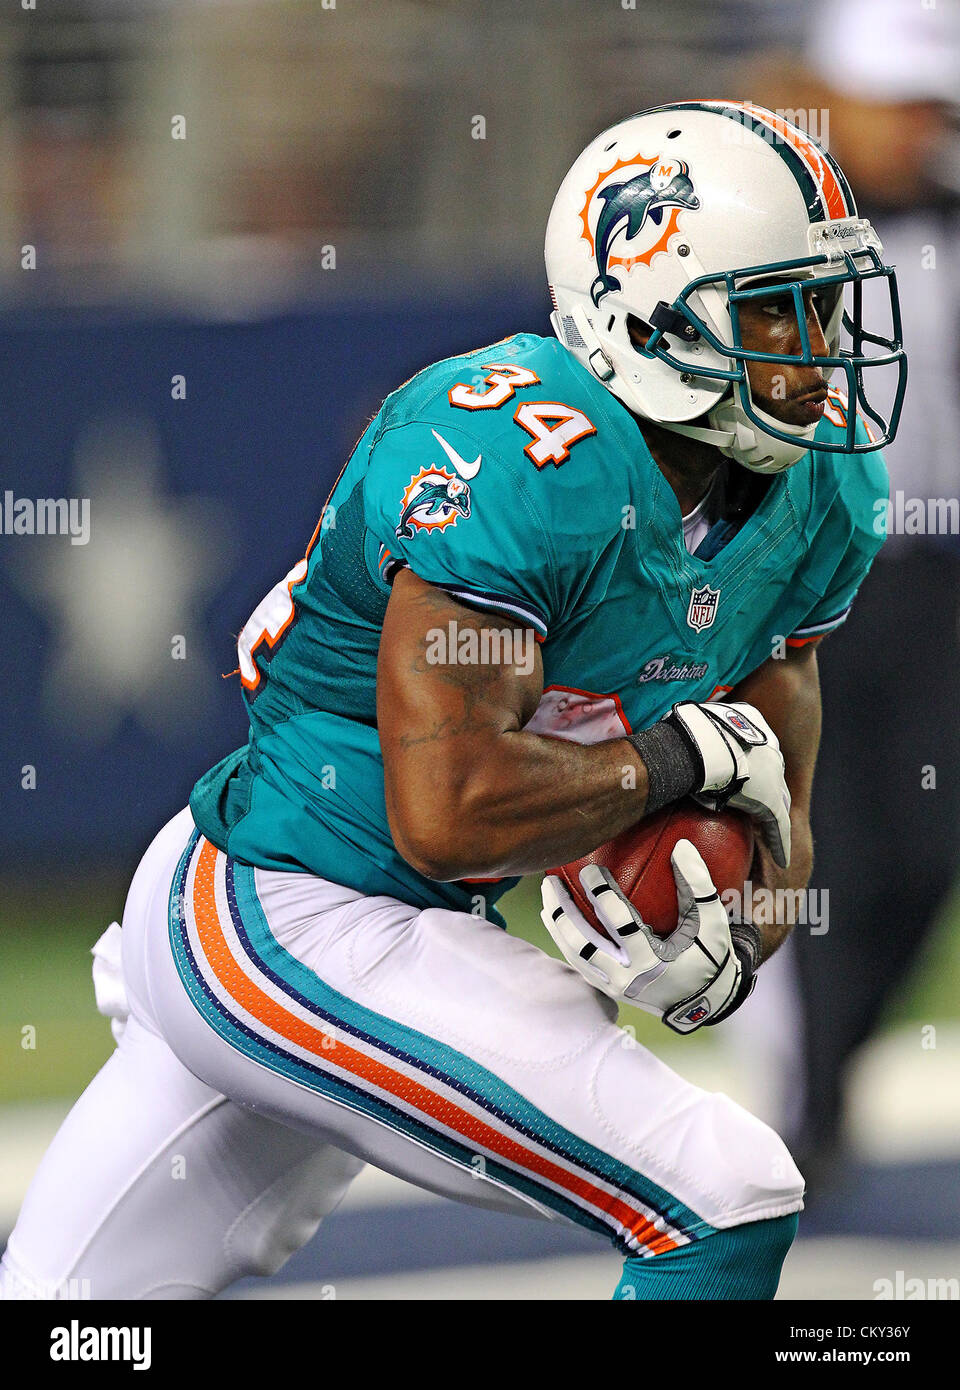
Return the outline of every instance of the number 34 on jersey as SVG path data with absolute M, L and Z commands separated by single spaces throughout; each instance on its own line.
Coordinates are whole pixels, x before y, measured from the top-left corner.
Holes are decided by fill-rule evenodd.
M 523 450 L 538 469 L 549 463 L 559 466 L 569 458 L 571 448 L 580 439 L 596 433 L 596 428 L 583 411 L 559 402 L 525 400 L 517 405 L 512 419 L 532 438 Z M 459 382 L 450 389 L 448 396 L 451 406 L 473 411 L 498 409 L 513 399 L 518 389 L 527 389 L 540 384 L 540 378 L 531 370 L 512 364 L 486 363 L 483 369 L 488 373 L 484 381 L 485 390 Z

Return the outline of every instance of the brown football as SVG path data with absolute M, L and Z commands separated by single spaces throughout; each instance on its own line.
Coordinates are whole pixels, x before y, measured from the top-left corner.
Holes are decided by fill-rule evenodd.
M 677 926 L 678 912 L 676 885 L 669 857 L 679 839 L 689 839 L 701 854 L 721 896 L 730 889 L 742 893 L 755 855 L 752 820 L 742 812 L 726 811 L 715 815 L 688 798 L 640 821 L 588 855 L 551 871 L 560 877 L 576 903 L 592 925 L 602 928 L 591 908 L 579 880 L 579 870 L 592 863 L 609 869 L 620 887 L 655 933 L 666 936 Z

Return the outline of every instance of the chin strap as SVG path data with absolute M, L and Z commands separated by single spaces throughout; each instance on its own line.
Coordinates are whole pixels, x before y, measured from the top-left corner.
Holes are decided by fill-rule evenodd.
M 569 314 L 561 315 L 557 310 L 549 316 L 555 334 L 565 346 L 572 350 L 580 349 L 587 352 L 589 369 L 600 382 L 609 388 L 609 384 L 615 373 L 613 366 L 603 350 L 598 337 L 587 316 L 583 306 L 575 305 Z
M 661 427 L 711 445 L 749 470 L 763 474 L 780 472 L 799 460 L 806 451 L 802 444 L 793 445 L 769 435 L 755 427 L 745 414 L 738 400 L 729 396 L 706 414 L 711 428 L 678 422 L 658 421 Z M 815 427 L 793 427 L 790 431 L 805 439 L 812 437 Z M 791 428 L 777 424 L 778 428 Z
M 741 383 L 735 383 L 732 392 L 708 412 L 708 418 L 712 426 L 732 426 L 734 439 L 728 447 L 720 446 L 724 452 L 748 469 L 763 474 L 777 473 L 793 465 L 808 451 L 803 443 L 792 444 L 767 433 L 747 416 L 743 406 Z M 812 439 L 818 426 L 792 426 L 776 421 L 753 406 L 760 419 L 769 418 L 772 426 L 796 437 L 798 441 Z
M 711 445 L 725 451 L 735 444 L 737 437 L 736 431 L 712 429 L 678 422 L 661 421 L 656 422 L 663 428 Z

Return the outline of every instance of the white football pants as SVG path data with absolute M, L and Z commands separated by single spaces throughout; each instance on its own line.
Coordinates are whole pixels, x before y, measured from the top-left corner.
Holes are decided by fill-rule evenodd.
M 0 1292 L 7 1297 L 56 1297 L 75 1287 L 95 1298 L 194 1298 L 211 1296 L 245 1275 L 271 1273 L 308 1240 L 366 1161 L 442 1195 L 504 1211 L 574 1222 L 609 1238 L 626 1255 L 655 1255 L 725 1228 L 800 1210 L 802 1179 L 778 1135 L 726 1097 L 686 1083 L 615 1024 L 615 1006 L 570 968 L 475 916 L 363 895 L 310 875 L 255 869 L 231 860 L 199 835 L 185 810 L 158 834 L 134 875 L 122 920 L 122 968 L 117 1049 L 68 1115 L 37 1171 L 3 1259 Z

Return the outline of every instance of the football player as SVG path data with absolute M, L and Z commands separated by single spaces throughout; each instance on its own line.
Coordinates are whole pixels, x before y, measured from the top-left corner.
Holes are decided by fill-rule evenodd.
M 657 809 L 687 795 L 749 812 L 760 835 L 755 877 L 767 886 L 802 890 L 811 867 L 809 808 L 820 718 L 816 642 L 842 623 L 881 540 L 873 522 L 887 483 L 879 447 L 894 434 L 905 380 L 893 273 L 832 157 L 799 129 L 746 102 L 683 102 L 629 118 L 595 139 L 564 178 L 548 223 L 546 254 L 556 338 L 523 333 L 426 368 L 387 399 L 343 468 L 307 552 L 257 608 L 239 636 L 239 676 L 250 717 L 250 740 L 201 778 L 186 809 L 159 833 L 133 878 L 122 923 L 97 946 L 102 1003 L 114 1016 L 119 1047 L 63 1124 L 31 1188 L 3 1261 L 6 1292 L 42 1295 L 82 1278 L 94 1297 L 208 1297 L 246 1273 L 274 1271 L 313 1231 L 366 1161 L 438 1193 L 489 1207 L 574 1222 L 611 1240 L 625 1258 L 618 1298 L 772 1298 L 802 1205 L 803 1180 L 778 1136 L 725 1096 L 693 1087 L 616 1027 L 617 999 L 631 999 L 681 1034 L 722 1022 L 742 1003 L 789 923 L 729 920 L 703 862 L 688 841 L 673 853 L 680 925 L 661 941 L 598 871 L 584 882 L 612 936 L 596 934 L 549 874 L 542 913 L 569 965 L 504 932 L 495 902 L 520 876 L 579 857 Z M 892 327 L 885 337 L 862 321 L 865 286 L 889 294 Z M 865 377 L 886 367 L 898 378 L 887 420 L 871 402 Z

